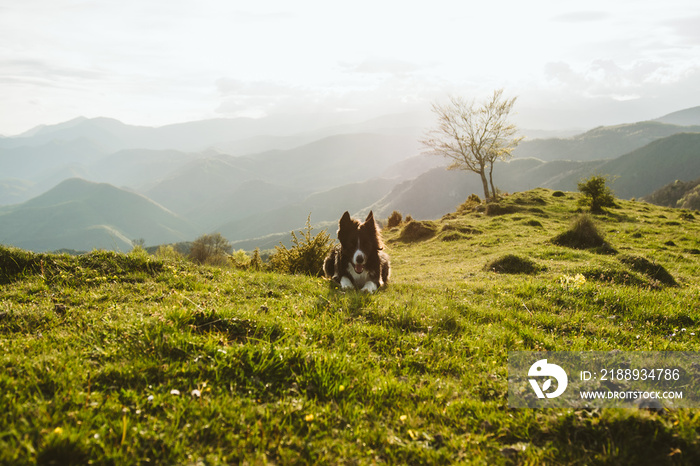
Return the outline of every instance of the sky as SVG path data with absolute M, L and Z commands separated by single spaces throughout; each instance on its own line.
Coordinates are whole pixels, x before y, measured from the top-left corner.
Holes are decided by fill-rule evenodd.
M 80 116 L 116 118 L 128 124 L 154 126 L 209 118 L 256 117 L 279 114 L 342 112 L 359 120 L 389 113 L 429 110 L 431 104 L 454 94 L 478 100 L 503 87 L 506 96 L 517 97 L 515 123 L 524 128 L 556 130 L 591 127 L 652 119 L 671 112 L 700 105 L 700 3 L 695 0 L 587 0 L 491 0 L 371 1 L 261 0 L 0 0 L 0 135 L 13 136 L 38 125 L 60 123 Z

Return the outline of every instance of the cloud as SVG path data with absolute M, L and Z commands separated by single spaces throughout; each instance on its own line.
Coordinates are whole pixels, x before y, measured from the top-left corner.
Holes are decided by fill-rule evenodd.
M 671 20 L 666 23 L 673 31 L 682 44 L 686 46 L 695 46 L 700 45 L 700 29 L 697 24 L 700 24 L 700 15 L 690 16 Z
M 556 22 L 574 23 L 597 22 L 609 18 L 610 16 L 609 12 L 599 11 L 577 11 L 555 16 L 552 20 Z
M 546 64 L 544 70 L 545 77 L 548 83 L 568 92 L 590 97 L 608 97 L 615 100 L 630 100 L 636 96 L 658 94 L 658 87 L 677 85 L 687 81 L 689 76 L 697 74 L 700 67 L 698 63 L 687 63 L 681 67 L 676 64 L 653 61 L 638 61 L 627 67 L 622 66 L 611 60 L 595 60 L 584 66 L 575 70 L 570 64 L 563 62 L 554 62 Z
M 56 64 L 48 60 L 26 58 L 28 59 L 10 59 L 0 60 L 0 83 L 11 85 L 28 85 L 43 88 L 77 88 L 85 84 L 107 79 L 108 75 L 104 71 L 96 69 L 74 67 Z
M 233 78 L 221 78 L 216 81 L 216 87 L 221 100 L 216 113 L 228 116 L 250 116 L 257 117 L 282 113 L 289 113 L 364 112 L 382 113 L 407 111 L 418 106 L 427 107 L 430 101 L 445 91 L 444 84 L 412 76 L 403 72 L 407 68 L 389 66 L 390 71 L 382 72 L 383 66 L 373 67 L 340 65 L 342 69 L 349 72 L 347 76 L 333 83 L 313 86 L 294 86 L 268 81 L 245 81 Z
M 375 58 L 371 59 L 368 59 L 358 64 L 354 65 L 346 63 L 340 65 L 346 70 L 354 73 L 375 74 L 386 74 L 400 76 L 405 76 L 419 70 L 424 67 L 419 65 L 405 61 L 393 59 L 380 59 Z

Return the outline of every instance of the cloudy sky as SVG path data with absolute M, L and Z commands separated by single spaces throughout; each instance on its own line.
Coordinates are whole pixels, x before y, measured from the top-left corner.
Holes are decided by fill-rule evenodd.
M 52 124 L 79 117 L 109 116 L 130 124 L 154 126 L 207 118 L 268 115 L 299 112 L 343 112 L 363 118 L 384 113 L 429 109 L 429 103 L 453 94 L 479 98 L 500 87 L 510 96 L 518 96 L 516 121 L 521 127 L 542 129 L 579 128 L 651 119 L 676 110 L 700 105 L 700 3 L 695 0 L 601 0 L 575 1 L 547 0 L 445 0 L 413 1 L 357 0 L 350 2 L 319 1 L 217 0 L 0 0 L 0 134 L 14 135 L 40 124 Z

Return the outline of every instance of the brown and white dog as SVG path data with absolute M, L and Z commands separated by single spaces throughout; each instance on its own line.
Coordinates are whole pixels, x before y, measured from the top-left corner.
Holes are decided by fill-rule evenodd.
M 338 238 L 340 242 L 330 253 L 324 263 L 324 273 L 344 289 L 353 288 L 372 293 L 387 282 L 390 274 L 390 267 L 389 256 L 382 250 L 384 246 L 380 231 L 374 220 L 371 210 L 364 223 L 351 219 L 350 214 L 346 211 L 339 221 Z

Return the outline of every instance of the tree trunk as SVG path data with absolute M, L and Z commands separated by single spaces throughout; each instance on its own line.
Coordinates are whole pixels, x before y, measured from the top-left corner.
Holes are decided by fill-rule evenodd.
M 482 167 L 481 171 L 479 173 L 480 176 L 482 181 L 484 192 L 485 200 L 488 201 L 490 200 L 489 188 L 488 181 L 485 174 L 485 169 Z
M 498 199 L 497 195 L 493 181 L 493 175 L 492 177 L 493 169 L 493 163 L 490 164 L 489 176 L 490 186 L 491 186 L 492 198 L 493 201 L 497 201 Z

